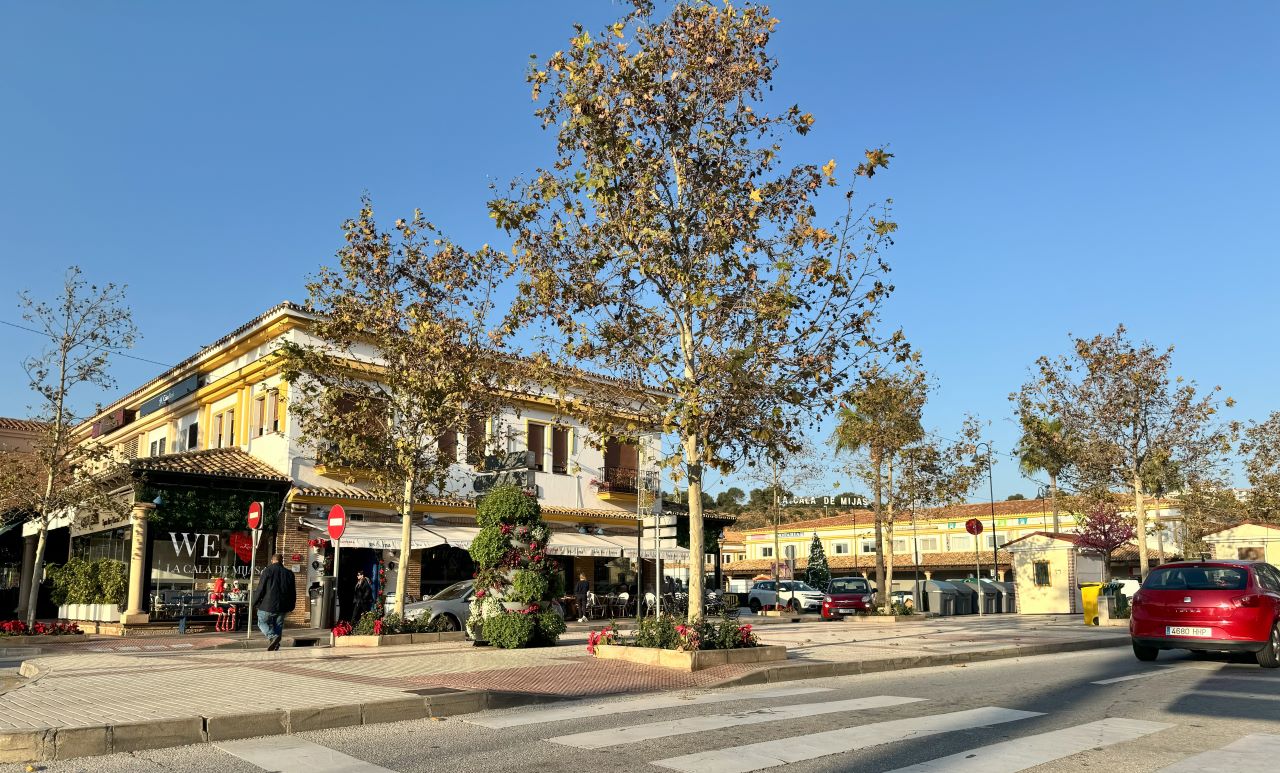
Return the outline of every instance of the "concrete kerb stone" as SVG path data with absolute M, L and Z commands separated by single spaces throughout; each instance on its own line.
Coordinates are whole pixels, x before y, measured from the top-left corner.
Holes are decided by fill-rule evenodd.
M 478 712 L 486 709 L 488 702 L 488 692 L 483 690 L 467 691 L 427 696 L 425 701 L 431 717 L 443 717 Z
M 283 734 L 288 731 L 288 713 L 284 710 L 215 715 L 204 716 L 206 737 L 209 742 L 232 740 Z
M 0 733 L 0 762 L 26 762 L 47 759 L 53 748 L 55 731 L 51 728 L 33 729 Z
M 339 705 L 318 706 L 288 709 L 287 714 L 287 732 L 293 734 L 308 731 L 352 726 L 362 724 L 362 706 L 358 704 L 337 704 Z
M 62 760 L 80 757 L 97 756 L 108 754 L 112 752 L 113 729 L 109 724 L 83 727 L 62 727 L 55 729 L 53 753 L 45 758 Z
M 206 742 L 204 718 L 199 716 L 171 719 L 160 719 L 111 725 L 111 752 L 125 752 L 188 745 Z
M 420 719 L 430 716 L 430 712 L 426 702 L 422 697 L 416 696 L 398 698 L 367 702 L 361 705 L 361 718 L 362 724 L 375 724 Z

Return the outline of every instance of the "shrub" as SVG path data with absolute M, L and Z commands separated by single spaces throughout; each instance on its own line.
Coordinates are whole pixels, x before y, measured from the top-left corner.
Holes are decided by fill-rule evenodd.
M 111 604 L 122 605 L 126 602 L 128 581 L 126 567 L 122 562 L 111 559 L 88 561 L 78 558 L 71 558 L 62 566 L 50 565 L 46 568 L 46 576 L 51 585 L 50 601 L 59 606 L 73 604 Z
M 94 603 L 115 604 L 119 606 L 123 605 L 127 602 L 128 580 L 127 566 L 121 561 L 110 559 L 101 559 L 95 563 L 95 575 L 99 588 L 99 595 L 102 600 Z
M 470 555 L 477 566 L 488 568 L 496 566 L 509 549 L 509 541 L 507 536 L 497 529 L 491 528 L 481 530 L 474 539 L 469 550 Z
M 371 611 L 363 614 L 356 623 L 352 626 L 351 635 L 379 635 L 375 632 L 382 629 L 376 612 Z
M 554 646 L 559 637 L 566 631 L 567 627 L 564 618 L 552 611 L 545 611 L 535 615 L 537 631 L 537 643 L 541 646 Z
M 514 486 L 503 486 L 494 489 L 481 500 L 477 508 L 476 523 L 481 528 L 494 527 L 502 522 L 514 525 L 527 525 L 531 526 L 540 522 L 541 516 L 540 508 L 536 500 Z
M 511 601 L 527 604 L 538 602 L 546 597 L 550 588 L 550 582 L 545 575 L 532 570 L 523 569 L 515 572 L 512 579 L 511 588 L 508 594 Z
M 680 640 L 680 636 L 676 629 L 676 623 L 673 617 L 666 615 L 656 617 L 644 617 L 637 628 L 635 646 L 665 649 L 675 649 Z
M 523 648 L 529 646 L 533 639 L 537 621 L 534 616 L 516 612 L 509 612 L 484 620 L 484 636 L 491 645 L 507 649 Z

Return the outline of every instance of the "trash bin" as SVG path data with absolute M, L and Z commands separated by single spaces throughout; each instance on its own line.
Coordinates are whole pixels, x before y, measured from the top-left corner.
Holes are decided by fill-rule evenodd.
M 956 614 L 956 603 L 959 592 L 952 583 L 930 580 L 923 583 L 922 594 L 922 601 L 923 611 L 948 616 Z
M 977 594 L 973 587 L 970 587 L 967 581 L 950 583 L 956 590 L 958 594 L 956 601 L 956 610 L 955 614 L 959 615 L 974 614 L 978 613 L 977 600 Z
M 1098 598 L 1103 584 L 1098 582 L 1086 582 L 1079 585 L 1082 601 L 1084 621 L 1086 625 L 1098 625 Z
M 976 612 L 980 603 L 982 614 L 996 614 L 1002 609 L 1001 594 L 991 581 L 983 579 L 975 580 L 971 578 L 963 581 L 960 585 L 969 588 L 973 594 L 974 611 Z
M 1005 613 L 1016 613 L 1016 597 L 1015 584 L 1010 582 L 994 582 L 993 580 L 992 584 L 997 586 L 1001 590 L 1002 598 L 1002 611 Z
M 326 629 L 334 628 L 334 614 L 335 600 L 336 578 L 331 576 L 325 576 L 320 578 L 319 584 L 312 586 L 309 590 L 311 618 L 310 622 L 311 628 Z

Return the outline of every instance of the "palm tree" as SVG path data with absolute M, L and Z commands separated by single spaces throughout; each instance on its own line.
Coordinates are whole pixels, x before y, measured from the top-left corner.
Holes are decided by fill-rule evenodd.
M 1021 470 L 1030 476 L 1042 471 L 1049 477 L 1049 488 L 1053 511 L 1053 532 L 1060 532 L 1057 479 L 1071 463 L 1068 446 L 1060 419 L 1024 415 L 1022 419 L 1023 433 L 1016 450 Z

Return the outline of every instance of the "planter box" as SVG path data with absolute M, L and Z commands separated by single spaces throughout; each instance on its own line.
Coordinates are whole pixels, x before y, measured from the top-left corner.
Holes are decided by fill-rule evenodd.
M 121 615 L 118 605 L 112 604 L 69 604 L 59 606 L 58 618 L 73 621 L 119 622 Z
M 334 638 L 334 647 L 363 647 L 394 646 L 455 641 L 464 641 L 466 635 L 462 632 L 438 632 L 434 633 L 422 633 L 400 634 L 379 636 L 351 635 Z
M 622 660 L 639 664 L 688 671 L 695 671 L 718 666 L 783 661 L 787 658 L 786 646 L 771 645 L 729 650 L 710 650 L 687 652 L 660 649 L 612 645 L 597 645 L 595 653 L 596 658 Z

